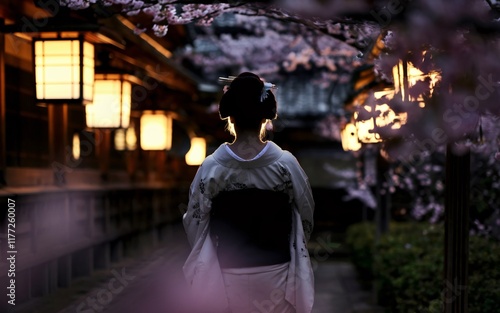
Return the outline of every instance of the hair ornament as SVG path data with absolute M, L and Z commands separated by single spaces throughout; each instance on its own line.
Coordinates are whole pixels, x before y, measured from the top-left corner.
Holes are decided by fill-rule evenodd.
M 267 97 L 267 91 L 271 90 L 272 89 L 277 89 L 276 85 L 268 82 L 264 82 L 264 85 L 261 94 L 260 101 L 263 102 Z M 233 76 L 229 76 L 227 77 L 220 77 L 219 76 L 218 81 L 226 85 L 224 89 L 226 91 L 228 87 L 228 85 L 237 77 Z
M 226 77 L 220 77 L 219 76 L 218 81 L 225 84 L 229 84 L 237 77 L 233 76 L 230 76 Z
M 260 101 L 263 102 L 267 97 L 268 96 L 267 91 L 271 90 L 272 89 L 276 89 L 276 86 L 273 84 L 268 82 L 264 82 L 264 84 L 261 95 Z

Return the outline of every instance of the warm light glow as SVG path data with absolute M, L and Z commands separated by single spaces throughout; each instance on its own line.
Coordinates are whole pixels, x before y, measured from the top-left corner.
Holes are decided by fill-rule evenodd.
M 393 75 L 395 91 L 401 93 L 402 100 L 406 99 L 410 101 L 418 101 L 421 108 L 425 107 L 424 99 L 421 94 L 418 98 L 409 97 L 408 89 L 416 85 L 419 81 L 423 81 L 426 79 L 430 79 L 429 86 L 429 92 L 431 96 L 436 84 L 441 78 L 440 74 L 435 71 L 431 71 L 430 73 L 426 74 L 417 68 L 410 62 L 406 62 L 400 61 L 399 64 L 393 67 Z M 405 67 L 406 69 L 406 84 L 405 81 Z
M 36 88 L 36 101 L 44 103 L 69 103 L 73 102 L 88 103 L 92 101 L 94 92 L 93 88 L 94 84 L 94 46 L 80 38 L 68 39 L 60 39 L 34 40 L 34 53 Z
M 407 113 L 403 112 L 398 114 L 395 113 L 385 101 L 384 103 L 375 105 L 375 110 L 381 113 L 377 115 L 375 123 L 379 127 L 387 126 L 392 124 L 391 129 L 399 129 L 402 125 L 406 124 L 407 118 Z M 388 89 L 379 91 L 373 93 L 376 100 L 384 99 L 388 101 L 392 100 L 394 98 L 395 90 L 393 89 Z
M 205 138 L 201 137 L 194 137 L 192 138 L 191 139 L 191 147 L 187 154 L 185 156 L 186 163 L 189 165 L 199 165 L 202 163 L 206 156 L 206 142 Z
M 131 100 L 131 94 L 132 90 L 131 83 L 122 79 L 118 76 L 113 79 L 96 79 L 95 84 L 95 90 L 94 101 L 86 106 L 86 122 L 88 127 L 93 128 L 127 128 L 130 120 Z
M 405 87 L 404 80 L 404 69 L 403 62 L 400 60 L 398 64 L 393 67 L 393 76 L 395 92 L 401 92 L 401 95 L 402 99 L 405 99 L 406 88 L 405 90 L 404 85 Z
M 359 141 L 363 143 L 376 143 L 382 141 L 379 135 L 378 134 L 373 132 L 375 128 L 374 119 L 372 118 L 365 120 L 357 120 L 358 114 L 356 111 L 354 114 L 355 123 L 355 127 L 357 131 L 357 136 Z
M 133 123 L 131 123 L 131 125 L 127 129 L 125 133 L 125 145 L 127 149 L 127 150 L 131 151 L 136 149 L 137 143 L 137 137 L 135 132 L 135 128 Z
M 397 114 L 389 107 L 389 105 L 384 103 L 375 105 L 375 111 L 372 117 L 366 120 L 358 120 L 359 112 L 354 113 L 355 124 L 359 140 L 364 143 L 375 143 L 383 141 L 379 134 L 375 131 L 376 127 L 385 127 L 390 125 L 390 129 L 400 129 L 402 125 L 406 124 L 407 120 L 407 113 L 404 112 Z M 373 106 L 367 105 L 363 107 L 366 111 L 371 112 Z
M 407 114 L 408 113 L 404 112 L 397 114 L 386 104 L 382 104 L 380 105 L 376 105 L 376 112 L 380 112 L 376 119 L 376 126 L 381 127 L 391 125 L 391 129 L 398 129 L 407 122 Z
M 73 135 L 72 144 L 72 155 L 74 160 L 79 160 L 81 155 L 80 144 L 80 140 L 78 132 Z
M 405 62 L 400 61 L 397 65 L 393 67 L 393 73 L 394 89 L 386 89 L 373 92 L 373 97 L 369 97 L 364 101 L 365 105 L 359 108 L 368 112 L 370 117 L 366 120 L 358 120 L 359 112 L 354 112 L 355 127 L 357 131 L 358 140 L 363 143 L 377 143 L 382 141 L 380 134 L 376 132 L 377 127 L 389 127 L 392 129 L 400 129 L 407 121 L 408 115 L 406 112 L 396 113 L 389 105 L 389 101 L 393 100 L 394 96 L 399 93 L 402 100 L 416 101 L 421 108 L 425 107 L 423 95 L 421 95 L 416 98 L 410 97 L 409 92 L 409 88 L 413 87 L 419 82 L 429 79 L 429 89 L 431 96 L 435 85 L 439 81 L 440 77 L 439 72 L 433 72 L 425 74 L 414 66 L 411 62 Z
M 125 130 L 123 129 L 118 129 L 115 131 L 114 144 L 115 150 L 120 151 L 124 151 L 125 149 Z
M 172 140 L 172 118 L 161 113 L 156 114 L 151 111 L 145 111 L 141 117 L 140 124 L 140 145 L 143 150 L 168 150 L 171 148 Z
M 395 92 L 395 90 L 393 89 L 384 89 L 386 90 L 375 91 L 374 94 L 375 99 L 379 100 L 380 99 L 384 98 L 388 100 L 392 100 L 394 96 Z
M 341 138 L 342 146 L 344 151 L 358 151 L 361 147 L 362 146 L 358 139 L 357 130 L 355 125 L 351 123 L 348 123 L 341 132 Z
M 117 129 L 115 132 L 114 142 L 114 146 L 117 151 L 123 151 L 125 150 L 132 151 L 136 149 L 137 139 L 133 122 L 131 122 L 129 127 L 126 129 Z

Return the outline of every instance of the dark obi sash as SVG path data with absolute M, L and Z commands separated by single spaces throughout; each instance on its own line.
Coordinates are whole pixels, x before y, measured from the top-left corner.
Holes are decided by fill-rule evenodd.
M 219 261 L 222 268 L 237 268 L 261 266 L 284 263 L 290 261 L 289 237 L 292 225 L 292 213 L 288 195 L 282 192 L 252 188 L 222 192 L 212 199 L 210 233 L 216 244 Z

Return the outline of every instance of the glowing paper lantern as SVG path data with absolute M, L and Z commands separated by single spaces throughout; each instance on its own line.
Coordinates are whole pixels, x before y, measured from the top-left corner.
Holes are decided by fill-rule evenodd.
M 192 138 L 191 139 L 191 147 L 190 149 L 185 156 L 185 160 L 188 165 L 199 165 L 202 163 L 206 156 L 206 142 L 205 138 L 201 137 L 194 137 Z
M 355 126 L 357 133 L 358 140 L 363 143 L 376 143 L 381 141 L 380 136 L 376 133 L 373 132 L 375 128 L 375 122 L 373 117 L 365 120 L 359 120 L 359 113 L 355 112 L 354 114 Z M 364 106 L 365 110 L 371 113 L 372 108 L 369 106 Z
M 376 127 L 385 127 L 390 125 L 391 129 L 398 129 L 407 122 L 407 113 L 403 112 L 397 114 L 391 109 L 387 103 L 377 104 L 372 97 L 371 101 L 374 102 L 362 106 L 362 109 L 369 113 L 371 117 L 365 120 L 360 120 L 358 111 L 354 113 L 355 124 L 359 140 L 364 143 L 375 143 L 380 142 L 383 140 L 376 131 Z M 395 91 L 394 89 L 387 89 L 375 92 L 373 97 L 377 100 L 384 98 L 390 100 L 394 97 Z
M 87 127 L 94 128 L 127 128 L 130 122 L 131 100 L 132 86 L 126 75 L 112 74 L 102 75 L 96 74 L 94 99 L 91 104 L 86 105 L 86 119 Z
M 162 112 L 155 113 L 154 111 L 144 111 L 140 121 L 140 141 L 141 149 L 146 150 L 168 150 L 171 148 L 172 140 L 172 118 L 166 115 Z
M 72 142 L 72 155 L 74 160 L 79 160 L 81 155 L 80 144 L 80 138 L 78 133 L 76 133 L 73 135 Z
M 119 151 L 123 151 L 126 149 L 125 136 L 125 130 L 123 129 L 117 129 L 115 132 L 114 140 L 114 144 L 115 150 Z
M 137 137 L 136 137 L 134 124 L 131 122 L 129 127 L 126 129 L 118 129 L 115 131 L 114 144 L 116 150 L 119 151 L 123 151 L 125 150 L 132 151 L 136 149 L 137 141 Z
M 362 146 L 358 139 L 357 131 L 356 126 L 352 123 L 347 123 L 341 133 L 341 138 L 342 146 L 344 151 L 358 151 L 361 147 Z
M 127 128 L 126 132 L 125 133 L 125 141 L 127 150 L 135 150 L 137 145 L 137 137 L 135 131 L 135 129 L 132 123 L 131 127 Z
M 90 103 L 93 99 L 94 77 L 94 47 L 91 43 L 84 41 L 83 36 L 71 38 L 34 38 L 34 52 L 36 95 L 36 101 L 41 104 L 69 104 L 73 103 L 82 104 Z
M 413 87 L 420 81 L 424 81 L 429 78 L 429 92 L 431 96 L 436 84 L 441 78 L 440 74 L 435 71 L 431 71 L 430 73 L 426 74 L 417 68 L 410 62 L 404 62 L 400 60 L 398 64 L 393 67 L 393 75 L 395 92 L 401 94 L 402 100 L 417 101 L 419 102 L 419 106 L 423 108 L 425 105 L 422 95 L 416 98 L 409 96 L 409 88 Z

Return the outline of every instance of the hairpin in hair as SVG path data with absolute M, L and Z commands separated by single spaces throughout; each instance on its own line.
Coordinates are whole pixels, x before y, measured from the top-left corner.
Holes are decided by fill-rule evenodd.
M 218 81 L 225 84 L 229 84 L 237 77 L 233 76 L 230 76 L 226 77 L 220 77 L 219 76 Z
M 271 90 L 272 89 L 277 89 L 276 85 L 268 82 L 264 82 L 264 85 L 262 90 L 260 99 L 262 103 L 267 97 L 267 91 Z M 226 85 L 231 83 L 236 77 L 234 76 L 229 76 L 227 77 L 219 77 L 218 80 L 220 82 L 226 84 Z

